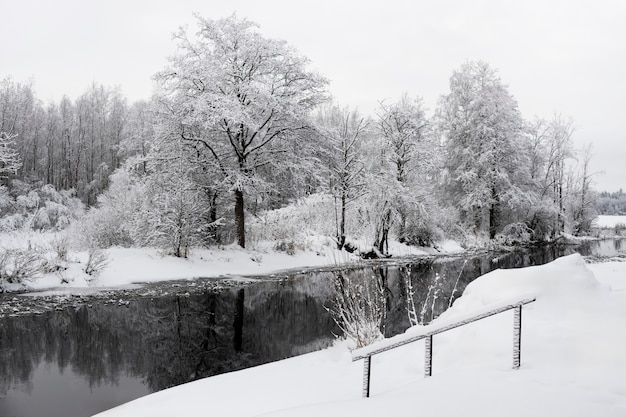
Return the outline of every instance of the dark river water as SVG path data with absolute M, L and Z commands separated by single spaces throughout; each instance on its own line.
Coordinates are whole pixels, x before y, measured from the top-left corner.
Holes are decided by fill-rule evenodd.
M 273 361 L 323 348 L 331 344 L 339 332 L 326 308 L 332 305 L 332 271 L 312 270 L 240 283 L 219 284 L 215 280 L 149 285 L 137 290 L 110 292 L 96 296 L 64 297 L 54 298 L 4 294 L 0 300 L 3 309 L 0 318 L 0 417 L 85 417 L 153 392 L 201 378 Z M 426 323 L 448 307 L 450 299 L 460 295 L 467 284 L 477 277 L 497 268 L 512 268 L 542 264 L 575 251 L 591 257 L 623 256 L 622 241 L 607 240 L 576 246 L 553 246 L 506 253 L 486 253 L 443 257 L 432 257 L 364 266 L 384 283 L 387 302 L 384 333 L 389 336 L 402 332 L 409 326 L 407 310 L 407 282 L 413 287 L 416 310 Z

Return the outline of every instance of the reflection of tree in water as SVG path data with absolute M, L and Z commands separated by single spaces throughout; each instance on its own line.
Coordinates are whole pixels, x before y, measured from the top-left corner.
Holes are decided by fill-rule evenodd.
M 277 360 L 297 354 L 309 352 L 330 345 L 334 339 L 333 334 L 339 332 L 330 315 L 324 307 L 331 300 L 316 298 L 291 286 L 291 283 L 272 283 L 276 288 L 272 291 L 261 291 L 256 287 L 250 287 L 246 289 L 247 297 L 256 301 L 245 310 L 244 326 L 243 351 L 254 352 L 269 361 Z M 326 281 L 326 285 L 331 285 L 330 281 Z
M 61 371 L 70 365 L 75 373 L 84 377 L 90 386 L 101 384 L 115 384 L 121 375 L 143 379 L 148 387 L 155 391 L 204 377 L 244 368 L 314 349 L 331 342 L 332 323 L 320 301 L 297 290 L 285 287 L 278 293 L 276 283 L 272 282 L 214 293 L 180 296 L 167 296 L 134 300 L 124 307 L 114 304 L 96 304 L 52 312 L 41 315 L 15 317 L 3 319 L 0 328 L 0 393 L 17 385 L 27 383 L 41 360 L 58 363 Z
M 31 321 L 17 321 L 8 319 L 0 327 L 0 395 L 4 395 L 10 387 L 18 385 L 26 385 L 27 390 L 31 390 L 27 385 L 34 370 L 42 355 L 40 352 L 36 358 L 29 354 L 30 347 L 43 344 L 38 330 Z M 19 337 L 15 337 L 16 334 L 22 335 Z
M 619 252 L 620 251 L 622 250 L 622 240 L 620 239 L 614 239 L 614 242 L 615 250 Z
M 234 340 L 235 314 L 238 291 L 234 290 L 218 294 L 192 295 L 188 297 L 179 297 L 154 299 L 145 312 L 150 326 L 145 332 L 144 346 L 145 370 L 148 384 L 152 390 L 162 389 L 200 378 L 245 367 L 248 363 L 249 355 L 235 351 Z

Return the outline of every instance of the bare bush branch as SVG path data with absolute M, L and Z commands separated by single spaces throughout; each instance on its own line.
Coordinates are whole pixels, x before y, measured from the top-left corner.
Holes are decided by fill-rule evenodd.
M 41 273 L 43 262 L 42 258 L 38 252 L 25 249 L 11 249 L 0 252 L 0 283 L 19 284 Z
M 333 274 L 334 294 L 333 306 L 329 310 L 333 319 L 345 336 L 355 342 L 357 348 L 365 346 L 381 338 L 381 328 L 386 306 L 386 299 L 382 283 L 371 270 L 366 268 L 353 271 L 348 275 L 340 271 Z
M 87 274 L 91 276 L 96 276 L 100 274 L 108 265 L 109 261 L 108 253 L 104 250 L 95 248 L 91 248 L 88 253 L 88 259 L 86 264 L 83 270 Z

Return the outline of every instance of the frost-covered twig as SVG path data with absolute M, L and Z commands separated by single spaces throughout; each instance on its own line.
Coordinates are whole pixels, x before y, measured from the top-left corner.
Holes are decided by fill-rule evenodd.
M 408 317 L 411 326 L 415 326 L 420 324 L 417 314 L 414 299 L 415 292 L 412 285 L 411 279 L 410 270 L 404 267 L 403 271 L 407 290 L 407 297 L 406 302 Z
M 451 307 L 454 300 L 454 295 L 457 289 L 458 283 L 459 281 L 465 266 L 467 262 L 467 258 L 464 262 L 460 271 L 455 282 L 452 293 L 450 295 L 448 304 L 448 308 L 450 308 Z

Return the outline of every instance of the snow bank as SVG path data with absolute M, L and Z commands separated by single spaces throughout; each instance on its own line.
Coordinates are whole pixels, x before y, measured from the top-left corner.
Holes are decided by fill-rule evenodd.
M 245 249 L 232 245 L 227 247 L 208 249 L 194 249 L 187 259 L 164 255 L 160 250 L 149 248 L 111 248 L 107 250 L 108 264 L 97 276 L 92 277 L 85 274 L 82 269 L 87 261 L 87 252 L 72 252 L 68 270 L 60 273 L 47 274 L 27 283 L 29 287 L 36 290 L 63 287 L 69 292 L 76 288 L 91 287 L 100 288 L 120 287 L 138 283 L 213 277 L 236 278 L 246 275 L 256 275 L 276 273 L 288 269 L 311 267 L 326 267 L 339 263 L 357 262 L 357 256 L 339 252 L 332 247 L 320 245 L 317 250 L 299 251 L 292 255 L 267 248 Z
M 497 271 L 476 281 L 455 304 L 448 315 L 481 307 L 503 297 L 521 297 L 533 293 L 539 300 L 524 307 L 522 353 L 522 369 L 512 371 L 512 312 L 506 312 L 434 337 L 433 377 L 423 379 L 423 342 L 418 342 L 378 355 L 372 361 L 372 398 L 361 399 L 362 362 L 353 362 L 344 342 L 329 349 L 253 368 L 201 380 L 147 396 L 100 414 L 99 417 L 153 417 L 177 415 L 200 416 L 210 413 L 223 417 L 270 416 L 341 416 L 378 417 L 386 415 L 431 414 L 446 417 L 465 415 L 524 417 L 558 415 L 577 417 L 596 415 L 606 417 L 623 417 L 626 413 L 626 389 L 622 380 L 626 369 L 626 334 L 622 331 L 626 315 L 625 262 L 586 266 L 579 256 L 573 255 L 543 266 L 518 270 Z
M 297 268 L 325 267 L 359 262 L 360 258 L 355 254 L 337 250 L 333 240 L 322 235 L 308 234 L 301 248 L 296 248 L 289 253 L 277 249 L 275 241 L 257 241 L 249 248 L 243 249 L 236 245 L 192 249 L 187 259 L 170 256 L 155 248 L 127 248 L 115 247 L 105 250 L 108 260 L 105 267 L 100 273 L 90 276 L 84 272 L 88 257 L 88 251 L 69 250 L 68 260 L 62 262 L 64 268 L 58 271 L 37 276 L 24 282 L 30 290 L 53 290 L 69 293 L 76 292 L 76 289 L 121 287 L 141 283 L 200 278 L 229 278 L 236 279 L 242 276 L 267 275 Z M 49 259 L 55 259 L 55 241 L 65 239 L 63 233 L 16 232 L 0 234 L 0 249 L 35 249 Z M 437 249 L 408 246 L 397 242 L 390 242 L 390 253 L 395 257 L 463 252 L 462 248 L 455 241 L 445 241 Z M 21 284 L 7 284 L 3 287 L 10 292 L 22 289 Z
M 453 306 L 428 325 L 422 326 L 415 326 L 407 330 L 404 334 L 385 339 L 354 351 L 353 356 L 362 356 L 410 338 L 427 334 L 452 324 L 469 320 L 479 315 L 489 313 L 491 310 L 530 299 L 542 299 L 546 302 L 551 297 L 566 297 L 572 293 L 581 292 L 588 293 L 599 288 L 599 284 L 591 271 L 587 268 L 584 260 L 580 254 L 573 254 L 559 259 L 545 265 L 517 269 L 495 270 L 476 279 L 466 287 L 461 297 L 455 300 Z
M 582 291 L 587 292 L 596 289 L 599 285 L 592 272 L 587 268 L 583 257 L 579 254 L 574 254 L 558 259 L 546 265 L 507 270 L 496 270 L 480 277 L 467 285 L 462 296 L 456 300 L 453 307 L 445 316 L 478 309 L 491 304 L 500 304 L 524 298 L 542 298 L 548 296 L 567 296 L 571 293 Z

